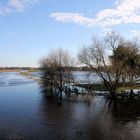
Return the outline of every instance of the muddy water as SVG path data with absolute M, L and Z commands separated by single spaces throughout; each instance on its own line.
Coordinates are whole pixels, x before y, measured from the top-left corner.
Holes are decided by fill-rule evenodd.
M 29 139 L 33 140 L 37 139 L 46 140 L 82 140 L 140 140 L 140 99 L 118 100 L 116 102 L 107 100 L 103 97 L 99 96 L 94 97 L 90 100 L 65 101 L 61 103 L 57 101 L 49 100 L 46 99 L 45 94 L 41 92 L 40 86 L 35 82 L 19 75 L 18 73 L 0 73 L 0 139 Z

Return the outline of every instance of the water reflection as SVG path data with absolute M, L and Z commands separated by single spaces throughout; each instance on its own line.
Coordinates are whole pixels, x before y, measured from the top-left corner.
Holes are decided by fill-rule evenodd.
M 139 119 L 140 115 L 139 106 L 140 108 L 140 103 L 139 99 L 127 100 L 119 100 L 113 101 L 107 100 L 103 97 L 94 97 L 91 102 L 91 104 L 87 104 L 87 102 L 63 102 L 60 106 L 59 102 L 57 102 L 53 100 L 50 101 L 43 97 L 41 107 L 42 105 L 41 113 L 42 111 L 42 123 L 50 129 L 53 134 L 54 135 L 49 135 L 47 136 L 51 139 L 60 139 L 58 138 L 65 139 L 89 139 L 93 140 L 94 139 L 111 139 L 118 140 L 125 139 L 129 140 L 134 139 L 134 140 L 140 138 L 140 134 L 138 133 L 140 129 L 140 123 Z
M 60 102 L 60 100 L 50 99 L 46 98 L 46 93 L 40 92 L 41 88 L 37 83 L 33 82 L 32 84 L 26 84 L 10 86 L 6 86 L 0 87 L 0 138 L 13 139 L 25 139 L 36 140 L 40 139 L 57 140 L 72 140 L 70 139 L 79 140 L 139 140 L 140 136 L 140 100 L 138 99 L 119 99 L 115 101 L 108 100 L 104 97 L 94 96 L 88 102 L 83 100 L 65 101 Z M 26 78 L 23 78 L 26 82 L 31 81 Z M 10 77 L 6 76 L 9 80 L 11 75 L 9 74 Z M 22 78 L 20 76 L 16 78 Z M 15 76 L 12 77 L 15 79 Z
M 128 123 L 132 121 L 135 122 L 139 121 L 140 117 L 140 100 L 139 98 L 135 99 L 131 98 L 133 99 L 119 99 L 115 101 L 109 101 L 109 103 L 108 108 L 111 113 L 111 114 L 114 119 L 114 121 L 117 120 L 115 121 L 119 121 L 123 124 Z

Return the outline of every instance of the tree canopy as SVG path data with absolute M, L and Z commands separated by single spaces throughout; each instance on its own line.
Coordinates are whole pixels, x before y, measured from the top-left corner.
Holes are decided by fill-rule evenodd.
M 116 96 L 115 95 L 116 90 L 122 82 L 127 81 L 127 82 L 131 81 L 131 82 L 139 76 L 140 56 L 139 48 L 136 41 L 128 41 L 124 40 L 121 36 L 114 32 L 110 32 L 112 33 L 106 35 L 106 37 L 102 40 L 95 37 L 92 41 L 91 45 L 86 47 L 84 46 L 80 51 L 78 55 L 78 58 L 81 63 L 87 66 L 96 71 L 96 72 L 101 79 L 102 79 L 105 86 L 112 96 Z
M 65 82 L 69 82 L 69 80 L 71 77 L 71 73 L 69 67 L 71 67 L 73 63 L 72 64 L 72 59 L 68 51 L 64 50 L 60 48 L 58 50 L 50 52 L 50 53 L 46 58 L 42 58 L 40 62 L 41 67 L 43 74 L 42 73 L 42 78 L 43 88 L 44 86 L 46 90 L 50 89 L 51 96 L 53 96 L 53 90 L 58 90 L 59 94 L 60 92 L 60 97 L 62 100 L 62 90 L 65 83 Z

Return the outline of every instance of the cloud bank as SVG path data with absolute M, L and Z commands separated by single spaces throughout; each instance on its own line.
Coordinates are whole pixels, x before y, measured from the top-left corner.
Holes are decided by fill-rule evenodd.
M 16 12 L 23 11 L 27 8 L 39 1 L 40 0 L 6 0 L 8 1 L 3 4 L 0 4 L 0 15 L 5 15 L 15 11 Z
M 53 18 L 57 21 L 66 22 L 70 22 L 75 23 L 79 25 L 82 25 L 90 27 L 95 26 L 109 27 L 120 24 L 126 24 L 130 23 L 139 24 L 140 22 L 140 0 L 116 0 L 115 3 L 115 8 L 109 9 L 104 9 L 100 11 L 93 17 L 87 17 L 83 15 L 85 14 L 79 13 L 52 13 L 51 12 L 50 17 Z

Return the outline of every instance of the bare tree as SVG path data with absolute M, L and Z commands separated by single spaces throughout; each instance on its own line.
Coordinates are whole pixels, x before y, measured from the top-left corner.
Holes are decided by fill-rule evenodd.
M 128 66 L 128 60 L 133 60 L 135 59 L 134 55 L 138 55 L 139 53 L 134 52 L 134 44 L 132 41 L 131 47 L 129 47 L 127 42 L 122 39 L 119 35 L 114 32 L 111 32 L 109 35 L 108 33 L 104 40 L 101 40 L 94 38 L 92 43 L 93 44 L 88 47 L 83 47 L 80 52 L 78 56 L 79 61 L 94 70 L 103 81 L 105 86 L 110 93 L 111 97 L 115 98 L 116 89 L 118 88 L 121 77 L 123 76 L 125 71 Z M 124 54 L 125 56 L 125 60 L 122 55 L 120 60 L 120 57 L 121 53 Z M 121 47 L 124 48 L 119 50 L 122 52 L 120 52 L 117 50 Z
M 44 85 L 48 88 L 49 87 L 51 91 L 51 95 L 53 95 L 53 89 L 56 88 L 58 89 L 58 93 L 60 97 L 61 100 L 62 98 L 62 93 L 64 85 L 64 84 L 69 82 L 71 77 L 71 72 L 70 68 L 72 65 L 73 64 L 72 59 L 69 53 L 65 50 L 61 48 L 60 48 L 56 50 L 51 52 L 50 53 L 47 57 L 42 59 L 40 62 L 41 67 L 43 72 L 43 77 L 42 77 Z
M 49 92 L 51 97 L 52 95 L 53 97 L 53 90 L 58 84 L 56 79 L 57 79 L 58 72 L 57 71 L 58 64 L 57 63 L 53 56 L 50 56 L 46 58 L 42 58 L 40 61 L 41 68 L 42 72 L 42 78 L 41 76 L 42 82 L 42 86 L 44 90 L 51 91 Z

